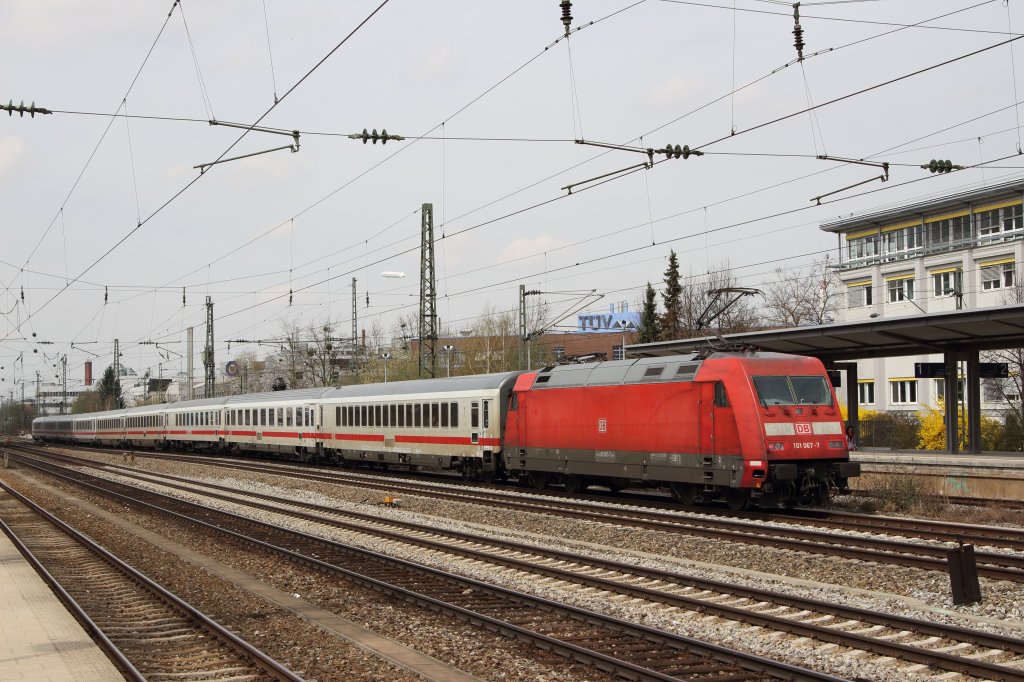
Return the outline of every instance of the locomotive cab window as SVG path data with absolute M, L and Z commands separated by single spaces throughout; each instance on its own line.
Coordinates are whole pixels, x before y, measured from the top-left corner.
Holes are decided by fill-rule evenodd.
M 714 388 L 714 405 L 721 407 L 728 407 L 729 405 L 728 397 L 725 388 L 724 383 L 716 380 Z
M 830 392 L 827 387 L 825 377 L 819 376 L 761 376 L 753 378 L 760 402 L 765 406 L 774 405 L 831 405 L 832 401 Z

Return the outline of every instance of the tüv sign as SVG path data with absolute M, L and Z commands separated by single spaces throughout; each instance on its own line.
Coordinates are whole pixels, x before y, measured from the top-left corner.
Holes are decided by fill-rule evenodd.
M 633 312 L 616 312 L 614 313 L 578 315 L 578 332 L 635 332 L 639 328 L 640 314 Z

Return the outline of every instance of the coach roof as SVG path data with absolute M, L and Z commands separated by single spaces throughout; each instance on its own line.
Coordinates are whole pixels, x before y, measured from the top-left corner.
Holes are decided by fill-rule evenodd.
M 500 373 L 446 378 L 423 379 L 373 384 L 342 386 L 332 389 L 322 395 L 323 399 L 362 398 L 372 398 L 388 396 L 439 393 L 454 393 L 463 391 L 486 390 L 498 390 L 510 388 L 521 372 Z

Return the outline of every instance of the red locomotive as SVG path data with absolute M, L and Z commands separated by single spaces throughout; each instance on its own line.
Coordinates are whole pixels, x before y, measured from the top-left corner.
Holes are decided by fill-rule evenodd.
M 504 457 L 507 467 L 538 489 L 555 480 L 572 492 L 592 483 L 619 488 L 629 485 L 666 486 L 684 504 L 723 498 L 734 509 L 753 501 L 764 506 L 822 503 L 833 489 L 847 489 L 847 478 L 859 475 L 859 464 L 850 462 L 840 413 L 822 364 L 817 359 L 777 354 L 715 353 L 704 359 L 670 357 L 554 367 L 521 375 L 514 386 L 505 427 Z

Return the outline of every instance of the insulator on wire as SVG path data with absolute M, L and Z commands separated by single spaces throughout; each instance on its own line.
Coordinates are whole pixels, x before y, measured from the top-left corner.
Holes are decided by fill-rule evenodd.
M 183 287 L 182 298 L 182 304 L 184 308 L 186 305 L 186 291 L 185 287 Z
M 370 133 L 365 127 L 361 133 L 354 133 L 347 136 L 350 139 L 362 140 L 364 144 L 371 140 L 375 145 L 379 140 L 383 146 L 389 140 L 401 141 L 405 139 L 403 136 L 395 134 L 389 134 L 386 129 L 382 129 L 379 134 L 375 128 Z
M 799 22 L 799 7 L 800 3 L 794 3 L 794 28 L 793 33 L 795 38 L 794 47 L 796 48 L 798 56 L 798 62 L 802 62 L 804 58 L 803 55 L 803 49 L 805 45 L 803 39 L 803 30 Z
M 963 170 L 963 166 L 954 164 L 950 160 L 932 159 L 929 163 L 921 166 L 922 169 L 927 169 L 932 173 L 940 173 L 938 174 L 948 173 L 954 170 Z
M 0 111 L 6 110 L 10 118 L 15 112 L 19 113 L 19 117 L 23 117 L 25 113 L 29 113 L 33 119 L 36 113 L 43 114 L 52 114 L 52 111 L 41 107 L 36 107 L 33 101 L 27 108 L 24 104 L 24 101 L 21 101 L 20 105 L 14 105 L 12 100 L 10 100 L 8 105 L 4 105 L 0 104 Z
M 562 12 L 561 20 L 564 26 L 565 35 L 568 36 L 570 32 L 571 23 L 573 18 L 571 14 L 571 6 L 572 4 L 570 0 L 563 0 L 560 4 Z
M 291 306 L 293 301 L 293 292 L 290 288 L 289 295 L 289 306 Z
M 701 156 L 705 153 L 697 150 L 691 150 L 688 145 L 681 146 L 668 144 L 662 152 L 664 153 L 667 159 L 679 159 L 681 156 L 684 160 L 692 156 Z
M 104 294 L 104 304 L 105 306 L 108 302 L 109 296 L 109 291 L 107 285 L 103 288 L 105 289 Z

